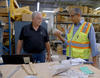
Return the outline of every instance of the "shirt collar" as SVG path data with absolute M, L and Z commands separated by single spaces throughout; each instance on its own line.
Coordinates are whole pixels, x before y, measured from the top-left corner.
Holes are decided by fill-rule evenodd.
M 35 30 L 34 31 L 36 30 L 32 27 L 32 22 L 30 25 L 31 30 Z M 40 25 L 37 31 L 39 31 L 41 29 L 41 25 Z
M 84 23 L 84 19 L 81 19 L 80 23 L 83 24 Z
M 78 26 L 79 26 L 83 24 L 84 23 L 84 19 L 81 19 L 79 23 L 78 22 Z M 73 25 L 77 26 L 76 24 Z

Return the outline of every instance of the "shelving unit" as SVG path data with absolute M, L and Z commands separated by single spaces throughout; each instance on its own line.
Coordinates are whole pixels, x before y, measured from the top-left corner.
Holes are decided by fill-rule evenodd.
M 10 15 L 10 11 L 8 12 L 9 24 L 9 48 L 10 56 L 12 54 L 11 49 L 11 20 Z M 8 0 L 8 7 L 10 7 L 10 0 Z
M 7 47 L 6 47 L 4 43 L 3 48 L 4 52 L 9 52 L 7 53 L 11 55 L 12 54 L 11 51 L 11 24 L 10 13 L 9 9 L 10 5 L 10 0 L 0 0 L 0 10 L 1 8 L 0 15 L 0 20 L 4 23 L 5 23 L 4 27 L 3 28 L 3 33 L 4 31 L 3 35 L 3 39 L 6 39 L 3 41 L 7 41 L 9 43 Z
M 58 23 L 53 23 L 56 24 L 74 24 L 71 22 L 56 22 Z M 96 24 L 100 24 L 100 23 L 94 23 L 94 22 L 91 24 L 95 25 Z

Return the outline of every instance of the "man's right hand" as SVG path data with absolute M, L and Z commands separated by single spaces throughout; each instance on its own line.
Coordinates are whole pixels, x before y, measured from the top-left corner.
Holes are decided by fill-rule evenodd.
M 55 36 L 60 37 L 62 33 L 60 30 L 56 30 L 54 33 Z
M 64 38 L 60 35 L 63 34 L 60 30 L 56 30 L 55 32 L 54 30 L 54 35 L 58 37 L 62 42 L 65 42 Z

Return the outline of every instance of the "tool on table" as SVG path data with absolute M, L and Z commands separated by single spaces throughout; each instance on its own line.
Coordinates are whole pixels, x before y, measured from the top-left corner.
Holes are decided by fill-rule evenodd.
M 36 75 L 37 74 L 35 70 L 33 70 L 34 67 L 30 61 L 29 65 L 31 72 L 27 72 L 29 71 L 25 68 L 25 64 L 23 64 L 21 65 L 25 72 L 29 75 Z

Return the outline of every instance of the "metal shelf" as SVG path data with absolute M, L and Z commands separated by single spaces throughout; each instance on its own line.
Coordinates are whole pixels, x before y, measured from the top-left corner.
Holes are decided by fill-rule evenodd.
M 53 23 L 56 24 L 74 24 L 71 22 L 56 22 L 58 23 Z M 94 24 L 100 24 L 100 23 L 91 23 Z
M 81 16 L 86 17 L 100 17 L 100 15 L 88 14 L 84 14 Z M 59 14 L 63 16 L 69 16 L 69 14 L 64 12 L 65 13 L 62 12 L 58 12 L 60 13 L 56 13 L 55 15 Z
M 100 32 L 95 32 L 96 34 L 99 33 L 100 33 Z
M 91 23 L 94 24 L 100 24 L 100 23 Z
M 67 23 L 63 22 L 58 22 L 53 24 L 72 24 L 72 22 L 65 22 Z
M 100 15 L 88 14 L 84 14 L 81 16 L 88 17 L 100 17 Z
M 6 52 L 9 52 L 10 56 L 12 54 L 11 49 L 11 26 L 10 22 L 11 24 L 10 12 L 9 10 L 8 12 L 8 20 L 9 20 L 7 24 L 9 24 L 9 29 L 8 30 L 4 30 L 4 32 L 8 32 L 9 34 L 9 48 L 6 48 L 4 45 L 3 48 Z M 10 0 L 8 0 L 8 7 L 10 7 Z

